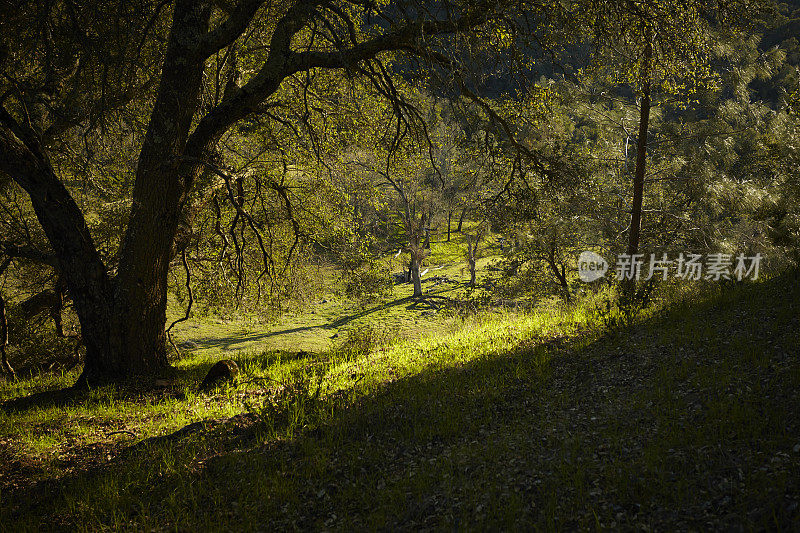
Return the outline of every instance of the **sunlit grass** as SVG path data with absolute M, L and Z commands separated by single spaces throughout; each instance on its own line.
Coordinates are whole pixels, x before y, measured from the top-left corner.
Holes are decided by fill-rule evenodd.
M 114 388 L 99 389 L 77 404 L 0 414 L 0 429 L 18 444 L 19 453 L 37 459 L 42 478 L 64 476 L 61 495 L 32 512 L 14 517 L 16 526 L 35 529 L 44 511 L 90 529 L 246 529 L 256 527 L 347 530 L 421 526 L 428 515 L 434 526 L 461 524 L 477 529 L 634 527 L 636 518 L 663 508 L 690 508 L 701 494 L 723 490 L 730 513 L 742 515 L 755 530 L 787 518 L 774 494 L 795 490 L 792 475 L 800 472 L 790 453 L 797 440 L 785 422 L 797 416 L 795 405 L 779 398 L 800 386 L 798 365 L 775 367 L 782 354 L 799 345 L 796 312 L 786 312 L 797 288 L 778 280 L 729 290 L 674 291 L 624 329 L 607 330 L 597 320 L 603 292 L 570 307 L 553 301 L 529 312 L 490 311 L 448 318 L 413 340 L 381 333 L 387 328 L 379 318 L 342 332 L 330 349 L 315 353 L 296 350 L 247 350 L 234 354 L 242 372 L 238 384 L 208 394 L 196 392 L 196 383 L 217 355 L 202 351 L 190 352 L 175 365 L 180 369 L 167 392 L 132 397 Z M 252 439 L 240 444 L 224 425 L 174 441 L 161 441 L 118 459 L 121 449 L 153 436 L 166 435 L 199 420 L 227 419 L 242 413 L 254 422 Z M 109 469 L 93 474 L 68 475 L 49 453 L 102 442 L 112 457 Z M 1 394 L 9 398 L 42 389 L 25 382 L 7 385 Z M 773 517 L 748 517 L 749 505 L 773 509 Z M 765 464 L 787 466 L 768 475 L 759 470 Z M 49 387 L 69 383 L 70 375 L 48 380 Z M 743 471 L 728 479 L 733 464 Z M 136 434 L 109 434 L 124 428 Z M 430 502 L 446 502 L 440 511 Z M 773 456 L 786 463 L 769 463 Z

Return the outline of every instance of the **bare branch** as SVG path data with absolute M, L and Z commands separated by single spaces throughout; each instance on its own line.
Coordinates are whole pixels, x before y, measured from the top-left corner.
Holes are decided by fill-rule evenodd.
M 12 258 L 20 258 L 29 260 L 38 263 L 50 266 L 55 269 L 59 268 L 57 257 L 53 254 L 46 253 L 30 246 L 21 246 L 9 241 L 0 241 L 0 252 Z
M 179 318 L 172 322 L 165 332 L 170 343 L 177 353 L 180 353 L 171 336 L 171 331 L 174 326 L 189 319 L 194 299 L 191 284 L 191 271 L 188 262 L 185 248 L 184 248 L 181 255 L 186 277 L 186 284 L 185 284 L 188 294 L 188 298 L 189 298 L 186 310 L 184 316 Z

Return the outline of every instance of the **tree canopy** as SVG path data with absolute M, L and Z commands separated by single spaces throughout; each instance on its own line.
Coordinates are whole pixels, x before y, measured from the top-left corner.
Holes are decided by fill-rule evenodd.
M 781 243 L 794 242 L 797 189 L 789 171 L 795 158 L 793 145 L 775 140 L 778 134 L 791 137 L 797 122 L 790 103 L 797 92 L 796 68 L 781 49 L 760 50 L 757 38 L 741 41 L 742 29 L 760 24 L 754 4 L 696 1 L 590 2 L 398 2 L 241 0 L 237 2 L 127 1 L 22 2 L 0 20 L 0 187 L 4 216 L 0 252 L 15 263 L 21 286 L 27 283 L 59 318 L 68 301 L 77 319 L 64 333 L 61 317 L 56 320 L 61 337 L 79 338 L 86 350 L 82 384 L 162 372 L 167 366 L 167 301 L 171 289 L 189 306 L 244 305 L 278 307 L 304 290 L 314 257 L 334 254 L 361 282 L 386 275 L 371 267 L 376 253 L 392 248 L 406 250 L 417 297 L 422 294 L 418 273 L 432 232 L 461 230 L 465 216 L 478 227 L 506 233 L 520 255 L 512 262 L 542 261 L 563 296 L 570 298 L 569 257 L 584 243 L 616 250 L 625 236 L 629 255 L 638 253 L 641 233 L 649 252 L 655 242 L 681 242 L 712 233 L 723 246 L 746 214 L 714 216 L 732 187 L 754 198 L 747 220 L 769 222 L 762 230 Z M 781 71 L 781 101 L 764 105 L 752 99 L 754 80 L 770 80 Z M 720 183 L 719 172 L 734 165 L 754 179 Z M 475 230 L 466 254 L 473 266 L 483 229 Z

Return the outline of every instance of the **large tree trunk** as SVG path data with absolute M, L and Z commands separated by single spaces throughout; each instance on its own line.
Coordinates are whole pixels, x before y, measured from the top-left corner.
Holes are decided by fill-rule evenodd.
M 102 373 L 110 373 L 112 369 L 106 362 L 109 351 L 109 327 L 111 316 L 111 284 L 104 265 L 96 249 L 82 213 L 67 190 L 55 174 L 51 165 L 34 134 L 19 124 L 7 113 L 0 111 L 0 170 L 11 176 L 29 195 L 36 215 L 58 259 L 58 267 L 71 295 L 83 332 L 87 364 L 93 365 Z
M 158 93 L 138 163 L 130 220 L 122 246 L 114 293 L 114 310 L 110 336 L 113 366 L 128 375 L 139 375 L 157 372 L 167 367 L 165 326 L 167 297 L 167 277 L 173 250 L 173 242 L 183 208 L 192 185 L 203 169 L 203 161 L 224 131 L 252 110 L 255 105 L 276 90 L 286 73 L 286 59 L 292 35 L 302 27 L 304 8 L 293 10 L 282 19 L 273 38 L 274 49 L 261 71 L 248 85 L 249 90 L 234 90 L 231 95 L 201 120 L 190 137 L 189 132 L 199 99 L 205 60 L 198 43 L 207 35 L 211 10 L 209 2 L 181 0 L 176 5 Z M 85 374 L 93 370 L 88 365 Z
M 30 196 L 34 210 L 58 259 L 58 266 L 74 304 L 81 325 L 82 339 L 87 349 L 84 370 L 77 384 L 84 385 L 159 372 L 167 367 L 164 327 L 166 318 L 167 275 L 179 218 L 189 190 L 201 167 L 198 160 L 207 148 L 215 143 L 220 133 L 242 113 L 224 112 L 226 120 L 208 124 L 193 145 L 189 158 L 185 157 L 189 129 L 198 104 L 205 59 L 200 44 L 209 27 L 211 4 L 205 1 L 180 0 L 176 3 L 158 92 L 138 162 L 129 224 L 121 248 L 117 275 L 113 284 L 96 249 L 82 213 L 54 171 L 34 132 L 22 125 L 0 107 L 0 169 L 12 177 Z
M 635 173 L 633 184 L 633 196 L 631 214 L 631 220 L 627 253 L 631 255 L 638 253 L 639 247 L 642 215 L 644 180 L 646 165 L 646 158 L 647 142 L 651 101 L 651 91 L 649 77 L 649 63 L 653 52 L 649 40 L 645 50 L 645 80 L 643 84 L 640 111 Z
M 179 2 L 176 7 L 158 93 L 138 162 L 130 219 L 120 253 L 120 261 L 114 288 L 114 304 L 110 335 L 112 366 L 124 375 L 139 375 L 159 372 L 167 367 L 165 327 L 167 296 L 167 278 L 176 231 L 189 188 L 199 172 L 199 165 L 189 163 L 182 158 L 193 116 L 197 107 L 205 60 L 196 53 L 197 43 L 208 28 L 211 7 L 206 3 Z M 88 362 L 83 372 L 89 376 L 103 373 Z

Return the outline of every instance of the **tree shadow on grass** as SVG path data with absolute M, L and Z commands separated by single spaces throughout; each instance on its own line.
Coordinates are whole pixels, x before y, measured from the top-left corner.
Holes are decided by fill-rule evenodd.
M 73 387 L 40 392 L 29 395 L 8 400 L 0 404 L 0 409 L 7 413 L 18 413 L 30 410 L 35 408 L 44 409 L 69 406 L 86 399 L 87 395 L 85 390 L 77 389 Z
M 297 327 L 279 330 L 248 334 L 234 334 L 225 336 L 193 338 L 192 342 L 198 345 L 200 349 L 216 348 L 228 351 L 234 351 L 238 345 L 251 342 L 256 342 L 284 335 L 307 332 L 315 330 L 334 330 L 342 327 L 354 321 L 382 311 L 405 305 L 407 310 L 425 310 L 438 309 L 442 306 L 433 303 L 433 301 L 444 301 L 448 299 L 443 293 L 453 289 L 455 287 L 444 287 L 437 291 L 432 289 L 420 297 L 409 296 L 388 301 L 378 305 L 364 308 L 358 312 L 349 314 L 322 324 Z M 457 282 L 445 282 L 457 287 L 462 284 Z M 423 283 L 433 282 L 434 278 L 423 280 Z
M 341 327 L 353 321 L 390 308 L 397 307 L 414 300 L 414 296 L 408 296 L 383 303 L 383 304 L 365 309 L 359 312 L 344 316 L 332 321 L 325 325 L 321 326 L 326 329 L 332 329 Z
M 225 350 L 235 350 L 235 345 L 259 341 L 278 336 L 315 330 L 327 330 L 336 329 L 360 318 L 414 301 L 414 297 L 404 297 L 362 310 L 362 311 L 341 317 L 323 324 L 299 327 L 246 335 L 236 334 L 223 337 L 209 337 L 193 339 L 192 342 L 196 343 L 200 348 L 219 348 Z
M 225 350 L 235 350 L 235 345 L 244 343 L 264 340 L 269 338 L 287 334 L 298 333 L 326 327 L 325 325 L 319 325 L 317 326 L 306 326 L 274 331 L 252 334 L 236 334 L 223 337 L 205 337 L 191 340 L 198 345 L 198 347 L 203 349 L 212 348 L 219 348 Z
M 191 340 L 201 348 L 219 348 L 225 350 L 234 350 L 237 344 L 259 341 L 278 336 L 315 330 L 331 330 L 340 328 L 354 321 L 382 311 L 408 304 L 407 308 L 412 311 L 421 307 L 420 301 L 424 302 L 428 298 L 443 298 L 432 293 L 419 298 L 410 296 L 389 301 L 382 304 L 367 308 L 355 313 L 349 314 L 323 324 L 286 329 L 246 335 L 231 335 L 223 337 L 208 337 Z
M 43 391 L 7 400 L 0 404 L 0 411 L 10 414 L 18 414 L 37 409 L 41 410 L 79 405 L 89 407 L 94 403 L 107 401 L 111 398 L 131 403 L 146 402 L 155 402 L 183 397 L 183 393 L 179 390 L 179 385 L 187 385 L 191 388 L 197 388 L 215 361 L 202 361 L 188 366 L 172 366 L 162 373 L 143 380 L 130 381 L 103 385 L 87 389 L 83 387 L 70 387 Z M 278 361 L 289 362 L 313 355 L 307 351 L 273 350 L 255 354 L 237 354 L 233 357 L 237 364 L 252 360 L 262 368 L 267 368 Z
M 431 291 L 419 297 L 412 296 L 396 299 L 374 307 L 368 308 L 360 312 L 345 316 L 331 322 L 326 325 L 322 326 L 329 329 L 341 327 L 353 321 L 370 315 L 374 313 L 407 304 L 406 309 L 412 310 L 425 309 L 431 309 L 437 307 L 430 304 L 430 301 L 434 299 L 443 301 L 449 299 L 440 294 L 452 289 L 444 288 L 439 291 Z
M 122 401 L 132 403 L 151 403 L 183 397 L 183 393 L 170 386 L 175 383 L 194 379 L 203 368 L 207 371 L 211 363 L 188 369 L 170 368 L 163 374 L 143 380 L 128 381 L 91 387 L 79 386 L 43 391 L 7 400 L 0 405 L 0 411 L 18 415 L 29 411 L 78 406 L 89 409 L 95 404 L 106 404 L 112 401 Z

